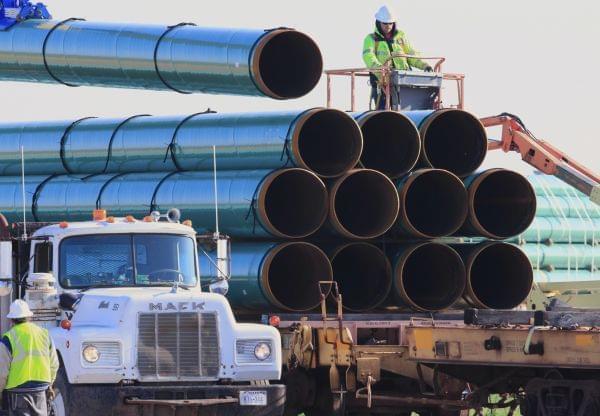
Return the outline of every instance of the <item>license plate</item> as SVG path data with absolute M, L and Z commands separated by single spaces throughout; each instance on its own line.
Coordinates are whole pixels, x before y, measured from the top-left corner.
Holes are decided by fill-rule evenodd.
M 240 405 L 245 406 L 267 406 L 267 391 L 241 391 L 239 398 Z

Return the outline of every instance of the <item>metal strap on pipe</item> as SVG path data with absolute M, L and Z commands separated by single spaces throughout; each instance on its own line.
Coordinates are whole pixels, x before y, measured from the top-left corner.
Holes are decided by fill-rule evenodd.
M 167 34 L 180 27 L 187 26 L 196 26 L 196 24 L 192 23 L 183 22 L 175 25 L 168 26 L 164 33 L 159 37 L 156 43 L 153 54 L 153 60 L 156 73 L 161 82 L 169 89 L 182 94 L 191 94 L 191 92 L 181 90 L 177 88 L 172 86 L 162 75 L 159 68 L 158 63 L 158 52 L 160 44 Z
M 57 174 L 54 174 L 49 176 L 41 182 L 39 183 L 34 192 L 32 198 L 32 207 L 31 211 L 34 219 L 36 222 L 40 222 L 40 221 L 37 214 L 37 204 L 40 194 L 41 191 L 46 184 L 47 183 L 54 178 L 61 175 Z
M 44 66 L 49 76 L 57 82 L 66 86 L 73 87 L 77 87 L 80 85 L 72 84 L 63 81 L 54 74 L 51 70 L 49 66 L 47 61 L 46 52 L 47 46 L 49 39 L 53 32 L 61 26 L 69 22 L 74 21 L 86 21 L 82 18 L 68 18 L 58 23 L 49 30 L 45 38 L 44 38 L 42 50 L 42 55 Z
M 102 200 L 102 195 L 107 186 L 114 180 L 118 178 L 119 177 L 126 175 L 128 173 L 118 173 L 105 182 L 100 189 L 96 200 L 96 209 L 101 209 L 102 207 L 101 198 Z M 84 178 L 85 179 L 96 175 L 92 174 Z
M 252 75 L 252 70 L 251 72 L 252 64 L 252 57 L 254 56 L 254 52 L 261 39 L 270 32 L 281 29 L 288 29 L 293 30 L 292 28 L 282 27 L 278 27 L 276 28 L 266 29 L 264 30 L 264 34 L 258 38 L 252 46 L 248 55 L 248 59 L 249 77 L 252 83 L 255 87 L 257 90 L 261 91 L 261 89 L 257 84 Z
M 175 148 L 177 141 L 177 136 L 182 126 L 188 121 L 200 115 L 218 113 L 215 111 L 208 108 L 204 112 L 200 112 L 189 115 L 182 120 L 176 127 L 174 131 L 170 142 L 166 149 L 165 156 L 162 163 L 166 162 L 170 152 L 171 159 L 174 165 L 178 171 L 185 171 L 178 162 L 176 157 L 174 148 Z
M 248 220 L 251 213 L 253 218 L 252 234 L 255 234 L 256 228 L 257 218 L 256 209 L 256 205 L 258 193 L 260 189 L 266 178 L 270 176 L 274 172 L 281 169 L 275 169 L 264 176 L 259 182 L 256 187 L 253 193 L 250 203 L 248 211 L 245 217 L 245 220 Z
M 65 160 L 65 151 L 64 146 L 69 135 L 73 128 L 85 120 L 94 119 L 98 117 L 91 117 L 85 117 L 75 121 L 68 126 L 65 130 L 61 138 L 60 143 L 60 159 L 64 169 L 69 174 L 73 173 L 69 167 Z
M 286 159 L 281 168 L 287 167 L 292 159 L 290 152 L 289 146 L 291 142 L 290 136 L 294 127 L 296 123 L 303 115 L 316 109 L 323 108 L 321 107 L 314 107 L 304 111 L 299 114 L 293 119 L 289 125 L 288 130 L 284 139 L 284 142 L 280 159 L 283 162 L 285 154 Z M 270 30 L 275 30 L 274 28 Z
M 143 117 L 147 117 L 152 116 L 149 114 L 142 114 L 138 115 L 135 115 L 127 118 L 117 125 L 113 131 L 109 140 L 107 152 L 107 157 L 104 169 L 99 173 L 106 173 L 111 159 L 112 153 L 113 142 L 120 128 L 130 121 L 137 118 Z
M 150 212 L 155 211 L 156 205 L 156 197 L 160 188 L 164 182 L 172 176 L 179 173 L 181 173 L 177 171 L 173 171 L 164 176 L 158 183 L 154 189 L 150 203 Z

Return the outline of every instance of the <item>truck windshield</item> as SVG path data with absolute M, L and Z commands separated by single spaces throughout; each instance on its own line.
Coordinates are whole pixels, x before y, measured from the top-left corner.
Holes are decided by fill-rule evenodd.
M 162 285 L 178 282 L 185 286 L 193 286 L 197 283 L 196 268 L 196 258 L 193 239 L 187 236 L 158 234 L 102 234 L 68 237 L 60 243 L 59 281 L 63 288 L 85 288 L 91 286 L 139 286 Z

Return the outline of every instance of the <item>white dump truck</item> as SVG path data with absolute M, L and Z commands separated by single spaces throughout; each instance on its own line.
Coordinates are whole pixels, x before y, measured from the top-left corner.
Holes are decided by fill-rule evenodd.
M 34 312 L 33 321 L 49 330 L 60 358 L 60 368 L 54 388 L 56 395 L 49 405 L 54 415 L 199 415 L 282 415 L 285 401 L 285 386 L 267 381 L 280 379 L 282 366 L 280 336 L 277 330 L 265 325 L 237 323 L 225 297 L 202 289 L 197 257 L 196 234 L 191 225 L 174 221 L 173 211 L 167 216 L 156 213 L 143 219 L 107 217 L 104 211 L 95 211 L 94 220 L 74 223 L 11 225 L 0 215 L 0 290 L 3 318 L 0 328 L 5 333 L 10 323 L 4 318 L 11 299 L 23 298 Z M 222 288 L 223 282 L 214 282 L 216 288 Z

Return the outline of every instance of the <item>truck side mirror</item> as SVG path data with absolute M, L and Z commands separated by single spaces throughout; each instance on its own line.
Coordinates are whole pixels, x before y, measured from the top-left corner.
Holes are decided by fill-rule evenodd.
M 0 244 L 0 297 L 10 295 L 12 291 L 13 283 L 13 267 L 12 246 L 12 242 L 8 241 L 1 241 Z

